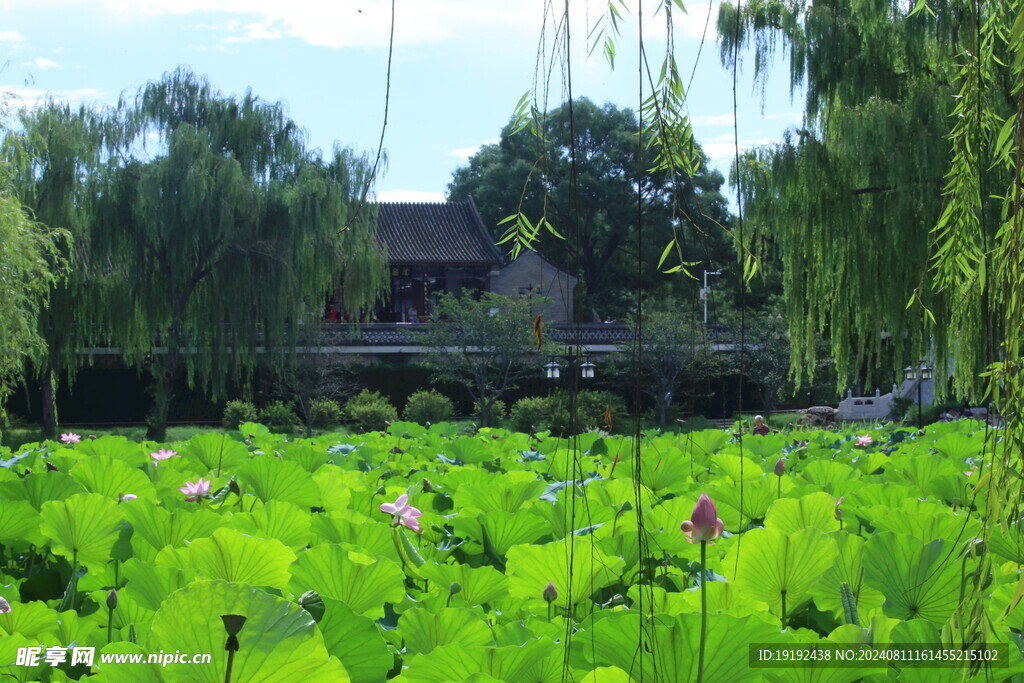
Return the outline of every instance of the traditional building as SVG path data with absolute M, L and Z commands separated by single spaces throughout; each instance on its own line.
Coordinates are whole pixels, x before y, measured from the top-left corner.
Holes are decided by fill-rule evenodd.
M 387 251 L 391 283 L 389 300 L 381 304 L 376 313 L 379 322 L 425 322 L 429 320 L 434 306 L 442 292 L 458 295 L 468 291 L 489 291 L 492 277 L 503 260 L 491 236 L 485 227 L 473 202 L 469 200 L 464 202 L 424 203 L 383 203 L 379 204 L 378 239 Z
M 545 323 L 568 323 L 574 320 L 573 296 L 577 278 L 559 269 L 534 251 L 524 251 L 517 259 L 505 265 L 492 277 L 490 291 L 507 296 L 528 296 L 548 300 L 544 303 L 538 303 L 534 308 L 534 314 L 542 314 Z

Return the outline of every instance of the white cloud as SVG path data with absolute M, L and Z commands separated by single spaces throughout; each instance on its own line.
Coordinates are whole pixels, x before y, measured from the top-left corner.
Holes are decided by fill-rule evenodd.
M 446 200 L 444 192 L 434 192 L 414 190 L 406 190 L 398 189 L 396 190 L 379 191 L 375 192 L 377 201 L 384 202 L 443 202 Z
M 497 138 L 484 140 L 484 141 L 478 145 L 470 147 L 461 148 L 450 150 L 448 153 L 449 156 L 457 158 L 461 160 L 467 160 L 474 155 L 485 145 L 498 143 L 501 139 Z
M 15 103 L 26 106 L 36 106 L 49 99 L 65 101 L 74 105 L 102 100 L 102 91 L 94 88 L 82 88 L 62 90 L 48 90 L 19 86 L 8 86 L 0 85 L 0 92 L 11 95 Z
M 713 1 L 707 4 L 697 3 L 687 3 L 687 13 L 674 12 L 673 17 L 675 26 L 684 37 L 699 39 L 703 36 L 706 40 L 713 44 L 717 37 L 716 25 L 720 3 Z
M 12 30 L 0 31 L 0 42 L 5 43 L 17 43 L 24 42 L 24 38 L 18 31 Z
M 710 159 L 713 165 L 718 165 L 714 162 L 730 161 L 734 158 L 737 144 L 732 135 L 727 134 L 714 137 L 706 141 L 701 141 L 701 146 Z M 767 145 L 780 141 L 775 138 L 749 138 L 738 140 L 739 153 L 742 153 L 754 147 Z
M 62 65 L 52 60 L 42 57 L 37 57 L 32 63 L 37 69 L 57 69 L 62 68 Z

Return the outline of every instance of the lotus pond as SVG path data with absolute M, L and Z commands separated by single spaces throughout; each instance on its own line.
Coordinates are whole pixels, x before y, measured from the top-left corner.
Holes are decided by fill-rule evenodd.
M 964 614 L 983 626 L 986 641 L 1008 647 L 1010 667 L 989 670 L 987 680 L 1022 678 L 1020 570 L 1024 548 L 990 530 L 987 543 L 975 542 L 985 521 L 986 455 L 1001 433 L 974 421 L 957 421 L 917 431 L 896 427 L 735 437 L 725 431 L 647 435 L 640 439 L 584 434 L 575 441 L 489 429 L 466 435 L 453 426 L 392 423 L 387 433 L 288 440 L 252 423 L 231 434 L 204 433 L 186 442 L 137 444 L 121 437 L 33 443 L 0 456 L 0 676 L 19 681 L 227 681 L 254 681 L 696 681 L 701 654 L 702 600 L 706 606 L 703 681 L 960 681 L 970 670 L 887 666 L 754 668 L 747 659 L 749 644 L 958 643 L 969 630 Z M 95 647 L 93 664 L 17 661 L 19 648 L 66 648 Z M 100 654 L 210 653 L 209 664 L 103 663 Z M 695 505 L 703 492 L 725 530 L 701 545 Z M 983 600 L 957 611 L 970 585 L 981 586 Z

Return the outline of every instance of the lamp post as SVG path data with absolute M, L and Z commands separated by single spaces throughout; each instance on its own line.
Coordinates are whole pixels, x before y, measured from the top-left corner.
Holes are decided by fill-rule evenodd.
M 575 422 L 576 396 L 579 379 L 594 379 L 596 365 L 590 359 L 589 354 L 583 353 L 578 354 L 570 347 L 565 354 L 552 354 L 548 363 L 544 365 L 546 379 L 557 380 L 561 377 L 562 365 L 558 359 L 565 361 L 567 372 L 566 377 L 569 395 L 569 433 L 571 437 L 575 432 Z
M 708 298 L 709 293 L 708 278 L 709 275 L 721 275 L 721 270 L 711 271 L 704 270 L 703 279 L 703 287 L 701 291 L 701 297 L 703 301 L 703 320 L 706 327 L 708 318 Z
M 923 382 L 929 380 L 933 379 L 934 373 L 933 369 L 922 359 L 917 367 L 909 366 L 904 369 L 906 380 L 911 381 L 917 380 L 918 427 L 923 427 L 922 405 L 923 399 Z

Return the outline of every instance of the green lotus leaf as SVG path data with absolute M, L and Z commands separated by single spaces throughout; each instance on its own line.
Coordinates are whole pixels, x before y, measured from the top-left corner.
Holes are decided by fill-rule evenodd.
M 955 610 L 959 599 L 961 560 L 949 552 L 951 543 L 942 539 L 926 542 L 908 535 L 882 531 L 867 539 L 863 563 L 866 583 L 885 595 L 884 611 L 886 615 L 900 619 L 925 619 L 937 624 L 943 624 Z
M 230 438 L 225 434 L 221 434 L 214 432 L 208 432 L 192 437 L 189 442 L 181 447 L 179 454 L 186 462 L 194 462 L 200 465 L 199 471 L 204 473 L 221 471 L 221 473 L 234 471 L 249 458 L 249 453 L 244 445 Z
M 247 585 L 216 581 L 198 581 L 170 595 L 153 618 L 151 629 L 145 641 L 149 652 L 180 650 L 184 652 L 212 654 L 211 664 L 170 664 L 161 671 L 166 681 L 188 681 L 192 683 L 220 683 L 224 680 L 228 653 L 224 648 L 227 636 L 221 615 L 234 614 L 245 616 L 246 620 L 238 634 L 239 648 L 234 657 L 232 676 L 233 681 L 272 681 L 286 683 L 349 681 L 348 677 L 339 661 L 330 657 L 315 623 L 308 613 L 295 604 Z
M 293 551 L 276 539 L 266 539 L 249 536 L 228 528 L 219 528 L 209 537 L 194 541 L 183 549 L 199 577 L 261 586 L 280 587 L 286 586 L 291 578 L 290 567 L 296 558 Z
M 845 615 L 841 596 L 841 584 L 846 583 L 854 594 L 860 623 L 868 623 L 872 615 L 880 609 L 884 600 L 880 592 L 865 583 L 863 566 L 864 538 L 851 534 L 833 534 L 837 549 L 836 560 L 830 569 L 823 573 L 811 592 L 818 609 L 832 611 L 840 620 Z
M 289 502 L 303 508 L 318 506 L 320 502 L 320 489 L 310 478 L 309 474 L 298 463 L 280 460 L 269 456 L 256 456 L 238 469 L 238 479 L 243 485 L 243 492 L 253 493 L 264 503 L 274 500 Z
M 789 534 L 765 528 L 754 530 L 744 534 L 742 546 L 737 546 L 733 552 L 739 553 L 736 582 L 743 591 L 752 597 L 768 604 L 773 614 L 782 616 L 784 600 L 787 614 L 791 613 L 805 600 L 810 597 L 810 591 L 822 574 L 832 567 L 837 553 L 836 544 L 832 538 L 816 529 L 808 528 Z
M 327 463 L 329 456 L 321 449 L 309 444 L 294 444 L 290 447 L 285 449 L 282 456 L 284 460 L 294 462 L 307 472 L 312 473 Z
M 729 434 L 722 430 L 703 430 L 690 432 L 680 437 L 682 449 L 687 456 L 709 456 L 719 451 L 729 439 Z
M 800 476 L 810 483 L 820 487 L 829 493 L 835 493 L 833 487 L 838 484 L 842 484 L 860 477 L 860 473 L 846 464 L 830 460 L 813 460 L 801 468 Z
M 12 601 L 12 609 L 8 612 L 0 614 L 0 630 L 9 635 L 16 633 L 31 639 L 41 639 L 47 634 L 51 634 L 57 630 L 58 613 L 54 610 L 47 607 L 45 603 L 37 601 L 25 603 L 16 603 Z
M 898 484 L 887 483 L 885 484 L 871 484 L 859 487 L 846 497 L 845 504 L 852 507 L 869 507 L 873 505 L 881 505 L 894 508 L 899 506 L 904 499 L 916 499 L 921 495 L 909 486 Z M 844 506 L 844 510 L 849 508 Z
M 551 530 L 548 522 L 540 516 L 525 510 L 515 514 L 497 510 L 475 516 L 461 515 L 452 520 L 456 534 L 468 537 L 483 545 L 484 531 L 495 552 L 503 557 L 513 545 L 533 543 L 550 534 Z
M 70 475 L 88 491 L 106 496 L 117 500 L 121 494 L 132 494 L 144 499 L 156 499 L 156 490 L 149 478 L 139 468 L 130 466 L 123 461 L 107 456 L 97 456 L 97 457 L 81 461 L 70 470 Z
M 547 640 L 533 640 L 521 646 L 510 646 L 498 648 L 486 647 L 463 647 L 457 642 L 436 648 L 428 654 L 415 656 L 408 660 L 408 667 L 404 672 L 404 679 L 410 683 L 447 683 L 451 681 L 469 681 L 478 675 L 477 681 L 485 681 L 487 676 L 500 681 L 542 681 L 553 680 L 540 674 L 547 668 L 549 659 L 560 658 L 561 646 Z
M 617 667 L 599 667 L 588 672 L 579 679 L 580 683 L 635 683 L 635 679 L 630 676 L 627 672 Z
M 542 518 L 547 525 L 547 533 L 551 535 L 553 540 L 564 539 L 570 531 L 570 525 L 575 524 L 577 529 L 589 527 L 611 521 L 615 515 L 615 509 L 600 500 L 596 500 L 597 496 L 588 486 L 584 497 L 578 496 L 574 498 L 560 495 L 556 504 L 538 503 L 530 508 L 530 512 Z M 630 481 L 616 479 L 615 481 Z
M 120 505 L 134 530 L 132 542 L 135 549 L 144 543 L 156 550 L 160 550 L 169 545 L 177 547 L 187 542 L 208 536 L 223 523 L 220 516 L 207 508 L 196 505 L 170 510 L 163 507 L 152 505 L 143 500 L 135 500 Z
M 383 604 L 387 602 L 398 603 L 405 597 L 404 574 L 400 564 L 382 557 L 371 557 L 331 544 L 322 544 L 300 552 L 292 569 L 292 592 L 298 594 L 313 589 L 324 598 L 334 599 L 345 603 L 356 613 L 377 618 L 384 616 Z
M 716 471 L 729 477 L 735 482 L 742 480 L 757 480 L 764 477 L 764 469 L 760 463 L 748 457 L 741 457 L 735 453 L 726 451 L 715 454 L 712 458 Z
M 799 499 L 785 498 L 776 500 L 767 511 L 765 519 L 765 527 L 788 534 L 807 528 L 814 528 L 824 532 L 836 531 L 841 527 L 835 516 L 836 499 L 827 493 L 819 492 L 803 496 Z
M 472 606 L 494 603 L 507 596 L 509 580 L 506 576 L 488 565 L 474 568 L 464 564 L 446 565 L 439 565 L 428 563 L 418 570 L 445 594 L 450 586 L 456 582 L 462 589 L 452 600 Z
M 326 465 L 318 470 L 313 476 L 313 481 L 319 490 L 322 501 L 322 507 L 329 513 L 340 512 L 349 509 L 353 491 L 367 488 L 358 472 L 345 470 L 333 465 Z
M 383 556 L 396 562 L 401 562 L 394 542 L 390 525 L 373 522 L 358 523 L 349 519 L 322 515 L 313 515 L 311 529 L 317 537 L 329 543 L 358 548 L 373 556 Z M 389 517 L 382 512 L 382 517 Z
M 459 487 L 454 496 L 455 507 L 460 511 L 474 509 L 484 512 L 499 511 L 510 513 L 516 512 L 528 502 L 537 499 L 546 487 L 544 481 L 534 480 L 510 483 L 506 474 L 494 479 L 487 484 L 479 486 L 465 485 Z
M 415 422 L 405 421 L 394 421 L 388 425 L 386 433 L 400 439 L 418 439 L 424 436 L 427 432 L 427 428 Z
M 5 681 L 15 681 L 21 683 L 44 680 L 43 676 L 47 674 L 51 668 L 41 657 L 40 664 L 34 668 L 16 664 L 18 648 L 46 646 L 41 641 L 35 638 L 29 638 L 19 633 L 7 636 L 0 637 L 0 677 Z
M 63 500 L 77 493 L 84 493 L 85 489 L 67 474 L 60 472 L 34 472 L 19 480 L 0 483 L 0 498 L 11 501 L 16 500 L 25 500 L 37 510 L 41 510 L 42 504 L 50 500 Z
M 883 508 L 879 506 L 868 508 L 863 511 L 877 529 L 910 535 L 924 541 L 929 541 L 942 538 L 952 541 L 959 539 L 961 543 L 977 535 L 980 531 L 980 521 L 976 515 L 968 514 L 968 511 L 954 511 L 947 507 L 938 505 L 924 504 L 917 501 L 904 501 L 900 508 Z
M 136 468 L 143 465 L 151 460 L 150 456 L 145 452 L 140 444 L 130 440 L 126 437 L 117 435 L 109 435 L 94 439 L 85 439 L 75 446 L 75 452 L 89 458 L 108 457 L 122 462 L 132 468 Z
M 482 646 L 491 643 L 492 637 L 491 631 L 484 619 L 477 613 L 467 608 L 443 608 L 434 612 L 421 608 L 404 611 L 398 623 L 399 634 L 403 639 L 407 651 L 424 655 L 439 646 L 455 643 L 468 647 Z
M 119 590 L 117 607 L 113 612 L 113 625 L 115 634 L 133 624 L 137 627 L 150 622 L 156 610 L 147 607 L 138 602 L 128 593 Z M 106 599 L 109 593 L 109 589 L 93 591 L 89 596 L 94 603 L 100 606 L 98 612 L 94 613 L 93 618 L 99 617 L 104 628 L 106 628 L 108 611 L 106 607 Z
M 27 542 L 37 545 L 41 545 L 45 542 L 39 530 L 41 518 L 37 510 L 24 500 L 0 500 L 0 543 L 7 545 L 17 542 Z
M 744 451 L 759 459 L 770 461 L 770 465 L 774 467 L 774 463 L 782 453 L 783 449 L 788 445 L 788 438 L 778 434 L 760 435 L 746 434 L 742 440 L 742 447 Z
M 459 460 L 466 464 L 478 464 L 492 460 L 497 456 L 491 444 L 482 438 L 465 436 L 452 439 L 446 446 L 446 457 Z
M 140 605 L 152 611 L 157 611 L 165 598 L 169 595 L 189 583 L 194 572 L 184 570 L 179 567 L 156 567 L 133 558 L 122 564 L 121 571 L 128 584 L 118 591 L 129 595 Z
M 261 538 L 276 539 L 294 550 L 304 548 L 309 544 L 311 535 L 310 527 L 311 523 L 310 513 L 288 502 L 274 500 L 248 513 L 237 514 L 232 518 L 231 526 L 240 532 Z
M 718 484 L 708 494 L 717 505 L 718 515 L 724 522 L 726 529 L 736 530 L 746 526 L 753 519 L 763 519 L 772 503 L 777 499 L 777 489 L 776 482 L 769 482 L 768 478 L 759 474 L 759 479 L 746 481 L 742 490 L 743 510 L 742 522 L 739 514 L 741 507 L 741 491 L 739 485 Z M 692 502 L 696 503 L 697 495 Z M 688 514 L 684 519 L 690 519 Z
M 688 613 L 701 613 L 701 597 L 699 589 L 688 590 L 681 592 L 668 592 L 658 587 L 633 585 L 628 589 L 627 597 L 636 610 L 642 604 L 644 614 L 651 612 L 672 616 Z M 764 615 L 768 610 L 767 604 L 754 600 L 739 590 L 734 583 L 722 581 L 709 581 L 707 585 L 707 606 L 709 615 L 721 613 L 736 616 Z
M 110 559 L 111 551 L 120 534 L 123 515 L 117 503 L 99 494 L 85 493 L 74 495 L 62 501 L 48 501 L 43 503 L 41 512 L 42 522 L 40 529 L 42 534 L 51 541 L 52 552 L 66 557 L 70 562 L 75 556 L 81 565 L 98 565 L 106 563 Z
M 356 614 L 344 603 L 333 600 L 324 600 L 325 612 L 318 625 L 328 652 L 340 660 L 354 683 L 370 683 L 383 680 L 394 665 L 394 658 L 381 635 L 378 627 L 372 619 Z
M 571 536 L 564 540 L 543 545 L 521 545 L 512 547 L 507 554 L 507 572 L 511 597 L 521 598 L 539 598 L 548 584 L 553 582 L 558 593 L 556 605 L 574 604 L 587 599 L 597 590 L 617 581 L 625 562 L 620 558 L 607 556 L 596 547 L 591 537 Z
M 932 445 L 940 454 L 952 460 L 964 462 L 968 458 L 975 457 L 980 454 L 985 444 L 983 433 L 978 433 L 975 437 L 957 433 L 951 433 L 943 436 Z

